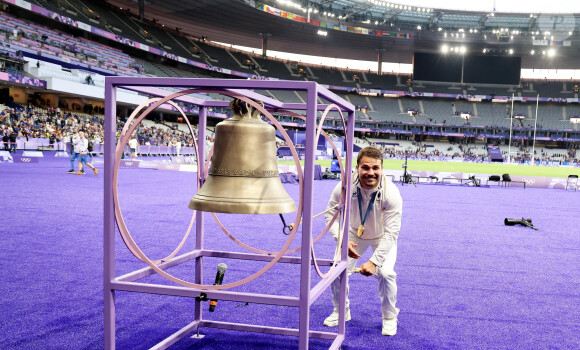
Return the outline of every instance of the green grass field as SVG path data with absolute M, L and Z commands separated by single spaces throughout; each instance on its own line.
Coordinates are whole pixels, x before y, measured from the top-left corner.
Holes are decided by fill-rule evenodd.
M 580 168 L 555 167 L 520 165 L 510 165 L 503 163 L 477 163 L 455 162 L 442 162 L 428 161 L 408 160 L 408 170 L 424 171 L 453 172 L 483 174 L 496 174 L 500 175 L 506 173 L 513 175 L 556 177 L 567 178 L 570 174 L 580 175 Z M 402 170 L 402 165 L 404 161 L 395 159 L 386 159 L 383 164 L 385 169 Z M 321 165 L 323 169 L 330 166 L 330 160 L 317 160 L 316 163 Z M 283 161 L 279 164 L 294 164 L 294 161 Z

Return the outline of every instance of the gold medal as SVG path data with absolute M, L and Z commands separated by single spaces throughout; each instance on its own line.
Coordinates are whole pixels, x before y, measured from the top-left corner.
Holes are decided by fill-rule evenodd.
M 357 233 L 358 237 L 361 237 L 364 231 L 364 226 L 362 224 L 358 227 L 358 231 Z

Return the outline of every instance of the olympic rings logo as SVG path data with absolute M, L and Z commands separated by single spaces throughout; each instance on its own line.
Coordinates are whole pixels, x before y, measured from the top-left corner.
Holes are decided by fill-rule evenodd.
M 531 179 L 522 178 L 522 182 L 523 180 L 526 184 L 526 185 L 530 186 L 534 184 L 535 183 L 535 179 L 531 178 Z
M 166 169 L 172 169 L 175 167 L 172 165 L 166 165 Z
M 133 162 L 125 162 L 125 166 L 132 166 L 133 164 Z
M 25 163 L 31 162 L 31 158 L 21 158 L 21 161 Z

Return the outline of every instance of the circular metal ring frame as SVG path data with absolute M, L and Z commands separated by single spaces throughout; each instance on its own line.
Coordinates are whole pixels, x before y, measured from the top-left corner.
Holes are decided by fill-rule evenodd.
M 341 171 L 342 186 L 343 190 L 341 196 L 339 204 L 344 206 L 345 200 L 345 171 L 340 154 L 337 149 L 334 143 L 322 127 L 325 119 L 327 115 L 332 109 L 336 109 L 340 115 L 344 130 L 346 130 L 346 124 L 341 110 L 336 104 L 330 104 L 325 110 L 320 120 L 314 144 L 316 145 L 321 134 L 322 134 L 332 146 L 333 150 L 337 157 Z M 311 249 L 314 262 L 315 268 L 319 276 L 323 278 L 327 278 L 337 262 L 337 257 L 334 257 L 334 261 L 330 270 L 325 274 L 322 273 L 316 261 L 313 245 L 322 238 L 334 223 L 341 211 L 337 210 L 332 219 L 325 228 L 316 238 L 312 240 Z M 268 255 L 278 254 L 279 252 L 274 252 L 258 249 L 248 245 L 237 238 L 225 228 L 215 213 L 211 213 L 215 221 L 224 233 L 228 237 L 237 244 L 249 250 L 259 254 Z M 284 110 L 279 110 L 278 112 L 294 116 L 303 120 L 307 119 L 303 116 L 295 112 Z M 213 150 L 213 146 L 205 163 L 205 170 L 207 174 L 209 168 L 209 164 Z M 285 254 L 291 254 L 300 251 L 302 246 L 286 251 Z M 348 202 L 342 213 L 346 213 L 349 205 Z M 288 144 L 295 149 L 294 143 L 286 141 Z M 299 173 L 299 181 L 302 181 L 302 175 Z M 296 167 L 301 170 L 300 164 Z M 299 192 L 302 194 L 302 185 Z M 341 220 L 344 221 L 344 214 Z M 346 229 L 341 225 L 344 231 Z
M 298 156 L 295 148 L 286 132 L 273 116 L 264 108 L 252 100 L 248 98 L 233 92 L 225 90 L 207 89 L 189 89 L 174 93 L 162 98 L 150 105 L 147 109 L 137 120 L 137 122 L 130 126 L 126 133 L 120 137 L 116 151 L 115 163 L 113 171 L 113 197 L 118 197 L 117 189 L 118 171 L 122 152 L 126 146 L 130 135 L 132 134 L 141 120 L 152 111 L 164 103 L 178 97 L 193 93 L 218 93 L 239 99 L 253 106 L 270 119 L 270 120 L 281 133 L 288 144 L 292 144 L 291 150 L 299 172 L 300 195 L 300 199 L 295 222 L 300 222 L 303 208 L 303 176 Z M 186 287 L 199 289 L 212 290 L 218 290 L 227 289 L 239 286 L 249 282 L 260 276 L 272 267 L 285 253 L 295 236 L 299 225 L 296 225 L 293 229 L 283 247 L 267 265 L 252 275 L 238 281 L 226 284 L 218 285 L 207 285 L 192 283 L 178 278 L 166 272 L 158 267 L 156 263 L 148 258 L 137 245 L 128 231 L 124 232 L 124 239 L 126 244 L 132 246 L 133 249 L 129 248 L 136 257 L 143 261 L 159 274 L 169 280 Z M 200 162 L 198 160 L 198 177 L 201 173 L 199 171 Z M 116 213 L 119 205 L 115 205 Z
M 131 244 L 129 239 L 130 233 L 125 223 L 121 210 L 118 198 L 118 166 L 116 162 L 113 172 L 113 198 L 115 213 L 115 219 L 119 228 L 120 234 L 123 241 L 132 254 L 136 256 L 139 260 L 146 261 L 138 255 L 134 244 Z M 120 163 L 120 157 L 119 152 L 123 152 L 131 134 L 127 132 L 133 120 L 144 107 L 152 103 L 160 100 L 160 98 L 152 98 L 140 104 L 132 113 L 125 124 L 120 134 L 119 141 L 115 150 L 119 165 Z M 174 257 L 182 248 L 190 234 L 196 215 L 196 211 L 194 211 L 187 230 L 178 246 L 172 253 L 161 259 L 151 261 L 157 265 Z M 194 131 L 189 121 L 179 106 L 172 101 L 166 101 L 171 105 L 177 109 L 179 113 L 183 116 L 187 124 L 193 139 L 195 151 L 196 159 L 199 159 L 199 155 Z M 136 120 L 134 125 L 138 125 L 149 113 L 142 113 Z M 198 163 L 198 174 L 200 169 L 199 161 Z M 127 142 L 120 142 L 126 138 Z

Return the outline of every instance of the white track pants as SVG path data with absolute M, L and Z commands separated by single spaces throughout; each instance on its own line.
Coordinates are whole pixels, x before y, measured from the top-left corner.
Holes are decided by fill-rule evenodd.
M 399 311 L 396 307 L 397 292 L 396 275 L 394 268 L 397 252 L 397 246 L 395 243 L 385 258 L 381 268 L 377 268 L 377 275 L 379 296 L 381 301 L 381 307 L 382 317 L 386 319 L 396 318 Z M 381 238 L 370 240 L 361 239 L 353 235 L 349 235 L 349 239 L 358 245 L 354 249 L 361 257 L 370 245 L 374 251 L 378 246 Z M 340 278 L 337 278 L 331 285 L 332 299 L 334 310 L 338 310 L 340 291 Z M 348 257 L 348 271 L 353 271 L 357 263 L 358 259 Z M 347 278 L 346 304 L 346 308 L 349 309 L 349 287 Z M 366 276 L 362 276 L 364 279 Z M 349 272 L 348 275 L 352 274 Z

